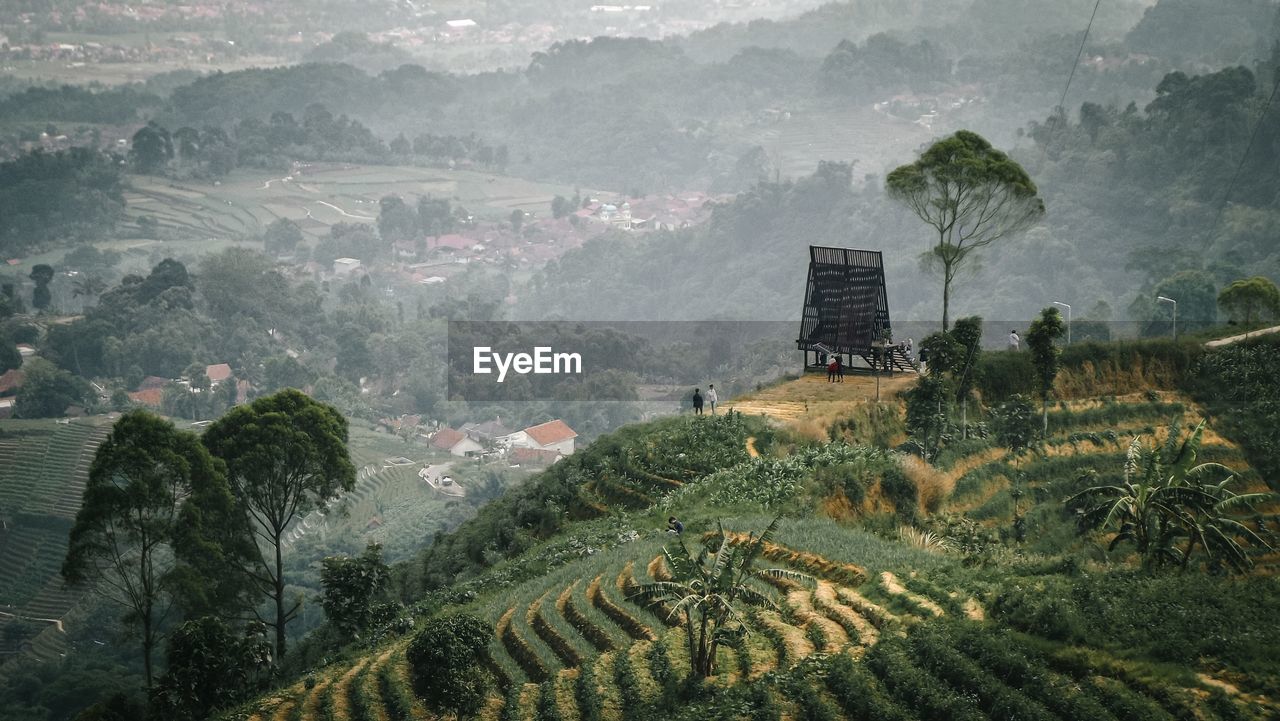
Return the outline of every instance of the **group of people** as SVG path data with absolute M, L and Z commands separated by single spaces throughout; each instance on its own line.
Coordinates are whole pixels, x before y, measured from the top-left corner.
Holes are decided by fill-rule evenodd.
M 841 358 L 838 354 L 832 356 L 827 366 L 828 378 L 828 383 L 837 382 L 843 382 L 844 378 L 844 365 Z
M 710 384 L 705 395 L 702 394 L 699 388 L 695 388 L 692 398 L 693 409 L 694 415 L 702 415 L 704 412 L 704 405 L 709 404 L 711 414 L 715 415 L 718 402 L 718 395 L 713 384 Z

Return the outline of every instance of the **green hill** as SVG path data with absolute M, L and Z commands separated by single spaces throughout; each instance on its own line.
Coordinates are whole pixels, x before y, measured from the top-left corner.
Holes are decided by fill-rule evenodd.
M 768 416 L 679 417 L 623 428 L 498 499 L 397 572 L 416 616 L 463 611 L 486 620 L 493 629 L 482 671 L 495 681 L 480 717 L 487 719 L 1030 719 L 1274 719 L 1280 667 L 1272 639 L 1280 635 L 1274 554 L 1250 547 L 1256 570 L 1247 576 L 1145 571 L 1124 548 L 1107 553 L 1109 534 L 1081 533 L 1063 500 L 1088 485 L 1123 476 L 1132 437 L 1163 444 L 1214 411 L 1188 395 L 1190 363 L 1176 382 L 1128 395 L 1071 396 L 1118 380 L 1073 361 L 1061 381 L 1064 399 L 1050 409 L 1050 431 L 1039 452 L 1015 459 L 995 443 L 978 413 L 969 439 L 953 439 L 932 464 L 888 450 L 811 440 L 815 423 L 829 423 L 828 438 L 892 436 L 902 428 L 897 400 L 876 407 L 863 380 L 832 391 L 803 378 L 738 401 L 738 407 Z M 677 539 L 663 530 L 669 513 L 685 522 L 684 542 L 717 544 L 716 522 L 722 520 L 731 543 L 765 527 L 775 512 L 785 517 L 759 565 L 804 572 L 809 580 L 753 582 L 777 607 L 746 613 L 746 640 L 721 649 L 716 677 L 704 683 L 685 680 L 689 650 L 667 607 L 637 603 L 635 586 L 671 576 L 662 551 Z M 434 719 L 415 697 L 404 638 L 346 649 L 343 661 L 316 667 L 301 681 L 243 709 L 249 719 Z M 1238 443 L 1218 433 L 1215 419 L 1205 432 L 1197 461 L 1221 463 L 1237 472 L 1249 491 L 1267 488 Z M 1274 508 L 1265 508 L 1249 522 L 1275 525 Z M 1022 517 L 1025 541 L 1016 541 L 1016 517 Z

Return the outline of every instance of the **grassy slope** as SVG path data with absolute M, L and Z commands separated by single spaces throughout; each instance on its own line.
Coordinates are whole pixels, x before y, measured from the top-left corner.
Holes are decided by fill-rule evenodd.
M 1264 638 L 1276 630 L 1271 620 L 1241 631 L 1238 614 L 1275 619 L 1278 602 L 1269 578 L 1224 583 L 1203 577 L 1151 577 L 1131 571 L 1122 555 L 1100 564 L 1095 540 L 1077 538 L 1060 503 L 1084 467 L 1115 474 L 1123 457 L 1110 437 L 1157 432 L 1199 416 L 1187 399 L 1164 393 L 1156 402 L 1139 397 L 1066 402 L 1051 414 L 1051 436 L 1045 457 L 1021 462 L 1028 477 L 1029 541 L 1021 547 L 989 543 L 983 554 L 929 551 L 896 538 L 890 518 L 845 523 L 815 514 L 812 488 L 795 496 L 766 563 L 813 573 L 815 582 L 775 589 L 779 609 L 752 616 L 750 637 L 743 649 L 721 651 L 721 677 L 704 695 L 743 701 L 740 714 L 698 705 L 670 707 L 663 700 L 664 669 L 688 663 L 679 632 L 664 626 L 662 610 L 643 608 L 627 600 L 628 583 L 661 576 L 660 547 L 673 539 L 660 530 L 669 511 L 688 521 L 686 540 L 710 529 L 719 517 L 732 532 L 758 530 L 770 520 L 759 508 L 717 500 L 713 493 L 678 494 L 679 504 L 571 524 L 524 554 L 482 573 L 470 587 L 482 589 L 479 597 L 458 607 L 491 621 L 498 630 L 488 650 L 498 683 L 483 718 L 550 718 L 536 683 L 550 679 L 562 718 L 578 718 L 583 695 L 568 692 L 581 668 L 588 668 L 605 718 L 770 716 L 770 708 L 793 718 L 1267 718 L 1278 712 L 1273 700 L 1280 668 Z M 949 479 L 955 489 L 938 518 L 972 517 L 980 534 L 997 535 L 1011 520 L 1007 459 L 983 440 L 965 444 L 930 472 Z M 765 413 L 810 434 L 834 416 L 868 418 L 865 381 L 831 388 L 806 378 L 738 400 L 739 410 Z M 1241 470 L 1257 486 L 1236 446 L 1211 433 L 1203 455 Z M 1153 639 L 1141 614 L 1152 607 L 1165 614 L 1166 634 Z M 532 558 L 560 558 L 541 573 L 515 573 Z M 866 570 L 861 584 L 838 570 L 848 563 Z M 486 593 L 485 576 L 509 579 Z M 748 692 L 743 675 L 760 680 Z M 329 672 L 339 678 L 352 663 Z M 817 648 L 836 656 L 813 656 Z

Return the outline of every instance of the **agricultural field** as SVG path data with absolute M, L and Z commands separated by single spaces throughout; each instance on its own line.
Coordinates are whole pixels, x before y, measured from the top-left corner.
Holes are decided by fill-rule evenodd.
M 5 640 L 3 647 L 6 653 L 28 648 L 32 639 L 54 626 L 60 633 L 62 620 L 84 594 L 64 588 L 59 572 L 67 546 L 67 537 L 76 514 L 94 452 L 110 431 L 110 424 L 104 417 L 65 420 L 0 420 L 0 622 L 16 617 L 28 619 L 27 632 Z M 46 653 L 57 653 L 59 646 L 45 643 Z
M 479 718 L 508 720 L 673 718 L 894 719 L 925 721 L 948 719 L 1270 719 L 1280 713 L 1274 674 L 1280 667 L 1266 638 L 1279 631 L 1273 618 L 1245 631 L 1234 619 L 1250 604 L 1273 603 L 1272 557 L 1252 548 L 1263 575 L 1237 581 L 1229 599 L 1205 576 L 1140 576 L 1095 535 L 1081 535 L 1062 501 L 1092 479 L 1121 476 L 1130 439 L 1178 437 L 1203 418 L 1202 408 L 1173 391 L 1064 401 L 1050 409 L 1050 432 L 1040 452 L 1012 458 L 976 425 L 973 438 L 953 443 L 936 464 L 899 460 L 915 491 L 906 500 L 880 479 L 863 488 L 865 508 L 887 505 L 897 513 L 862 515 L 830 500 L 833 489 L 793 482 L 783 451 L 788 425 L 812 423 L 821 403 L 837 403 L 848 418 L 875 418 L 853 398 L 867 390 L 857 382 L 831 390 L 802 377 L 727 406 L 771 417 L 778 436 L 765 439 L 755 420 L 676 421 L 652 425 L 648 436 L 625 436 L 609 445 L 608 461 L 580 490 L 579 502 L 598 514 L 462 586 L 479 592 L 456 609 L 484 619 L 493 629 L 484 661 L 495 683 Z M 798 577 L 749 581 L 772 605 L 745 611 L 746 638 L 720 647 L 716 673 L 687 706 L 689 646 L 670 605 L 641 601 L 640 586 L 673 578 L 665 552 L 681 541 L 693 548 L 725 539 L 740 545 L 771 522 L 760 506 L 786 516 L 756 566 L 798 572 Z M 250 718 L 431 719 L 414 694 L 404 641 L 391 641 L 362 657 L 318 671 L 315 684 L 290 687 L 249 709 Z M 1197 460 L 1220 463 L 1238 473 L 1246 491 L 1266 489 L 1238 447 L 1208 428 Z M 834 444 L 798 453 L 798 463 L 875 463 L 895 457 L 840 450 Z M 1152 637 L 1142 624 L 1121 625 L 1143 608 L 1171 615 L 1169 635 Z M 668 512 L 687 524 L 682 539 L 663 531 Z M 1007 544 L 1015 517 L 1025 518 L 1025 542 Z M 676 447 L 704 449 L 705 457 L 644 452 Z M 721 470 L 709 473 L 693 470 L 709 457 L 718 457 Z M 735 475 L 754 479 L 751 493 L 738 493 Z M 548 558 L 559 559 L 539 573 L 519 572 Z M 744 453 L 723 455 L 734 436 Z M 790 395 L 800 407 L 782 407 Z
M 299 163 L 289 172 L 270 173 L 266 171 L 240 169 L 215 185 L 203 182 L 183 182 L 145 176 L 133 176 L 126 197 L 130 217 L 153 216 L 162 228 L 202 237 L 241 238 L 260 234 L 267 225 L 280 218 L 291 219 L 310 237 L 320 237 L 335 223 L 375 223 L 381 197 L 395 192 L 410 200 L 421 195 L 445 198 L 468 209 L 475 217 L 502 221 L 516 208 L 541 216 L 549 214 L 550 201 L 557 194 L 571 198 L 576 188 L 523 180 L 484 172 L 404 166 L 365 166 L 331 163 Z

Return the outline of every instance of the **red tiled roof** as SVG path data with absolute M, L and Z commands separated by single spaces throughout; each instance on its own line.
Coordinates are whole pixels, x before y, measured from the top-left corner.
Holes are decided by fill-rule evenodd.
M 146 376 L 137 388 L 138 391 L 165 387 L 170 381 L 165 378 L 157 376 Z
M 466 435 L 460 431 L 446 427 L 436 433 L 431 442 L 434 447 L 444 450 L 449 450 L 466 438 Z
M 156 408 L 161 407 L 164 393 L 163 388 L 149 388 L 128 393 L 129 398 L 134 402 L 143 405 Z
M 229 364 L 223 363 L 206 366 L 206 374 L 209 380 L 216 383 L 231 377 L 232 371 Z
M 526 434 L 538 444 L 544 446 L 575 438 L 578 434 L 574 431 L 561 419 L 551 421 L 524 429 Z
M 0 375 L 0 396 L 16 390 L 23 384 L 25 377 L 25 373 L 18 369 L 11 369 Z

